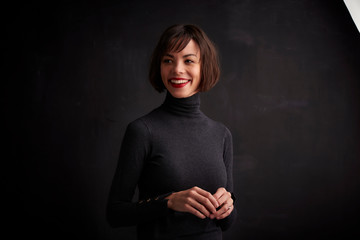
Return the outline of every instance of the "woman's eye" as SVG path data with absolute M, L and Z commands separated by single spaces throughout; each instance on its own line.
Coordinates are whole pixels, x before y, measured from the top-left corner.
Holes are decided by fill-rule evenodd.
M 184 63 L 193 63 L 194 61 L 188 59 L 184 61 L 186 62 Z
M 172 60 L 170 59 L 164 59 L 163 62 L 166 63 L 172 63 Z

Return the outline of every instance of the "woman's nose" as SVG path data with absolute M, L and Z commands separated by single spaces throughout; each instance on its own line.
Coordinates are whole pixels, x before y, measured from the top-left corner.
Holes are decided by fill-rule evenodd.
M 180 62 L 175 62 L 174 65 L 174 69 L 173 69 L 175 73 L 179 74 L 184 72 L 184 67 L 182 63 Z

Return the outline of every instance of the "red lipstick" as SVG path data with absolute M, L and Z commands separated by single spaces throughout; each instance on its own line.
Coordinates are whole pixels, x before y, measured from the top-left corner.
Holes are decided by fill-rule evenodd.
M 189 79 L 183 78 L 171 78 L 169 81 L 172 87 L 177 88 L 181 88 L 187 85 L 190 81 Z

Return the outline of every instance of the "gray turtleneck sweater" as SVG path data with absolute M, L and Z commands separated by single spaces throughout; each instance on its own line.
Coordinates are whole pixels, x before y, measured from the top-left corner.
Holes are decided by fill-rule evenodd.
M 233 192 L 232 164 L 232 139 L 230 131 L 222 124 L 210 119 L 200 111 L 200 93 L 196 94 L 188 98 L 174 98 L 168 92 L 166 98 L 162 105 L 146 115 L 130 123 L 127 127 L 120 151 L 119 161 L 112 184 L 107 207 L 107 218 L 112 227 L 137 225 L 138 239 L 195 239 L 218 240 L 222 239 L 222 231 L 226 230 L 235 221 L 236 209 L 226 218 L 221 220 L 201 219 L 189 213 L 176 212 L 167 208 L 167 200 L 163 198 L 171 193 L 188 189 L 197 186 L 213 194 L 220 187 L 226 188 L 228 192 Z M 133 202 L 136 185 L 139 190 L 139 201 Z

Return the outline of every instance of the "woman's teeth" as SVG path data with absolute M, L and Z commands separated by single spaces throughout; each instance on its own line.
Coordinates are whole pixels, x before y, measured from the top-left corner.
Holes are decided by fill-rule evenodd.
M 186 83 L 190 80 L 173 80 L 172 78 L 171 83 L 177 84 L 181 84 Z

